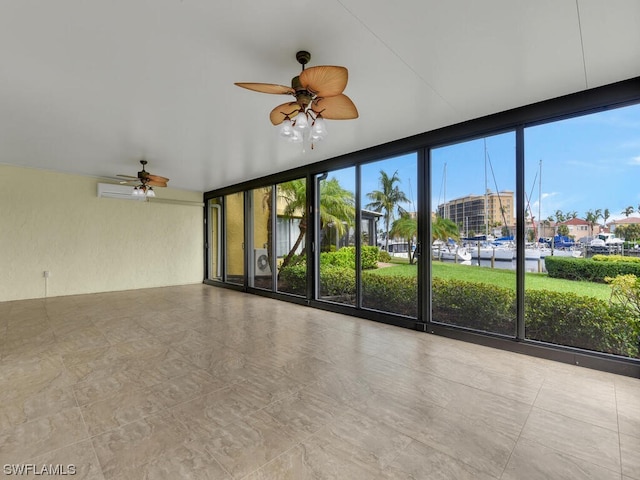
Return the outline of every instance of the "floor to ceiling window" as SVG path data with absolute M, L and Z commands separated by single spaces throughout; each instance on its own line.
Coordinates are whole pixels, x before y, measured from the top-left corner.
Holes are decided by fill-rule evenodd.
M 222 206 L 223 202 L 222 197 L 217 197 L 209 200 L 207 204 L 207 223 L 208 227 L 207 236 L 208 240 L 207 257 L 207 267 L 208 279 L 218 281 L 222 280 L 223 255 L 222 254 L 222 235 L 224 230 L 222 224 Z
M 299 178 L 293 180 L 277 184 L 275 197 L 276 229 L 277 285 L 277 291 L 302 296 L 306 295 L 306 247 L 308 224 L 309 220 L 306 211 L 306 201 L 307 195 L 305 178 Z
M 362 165 L 360 169 L 361 221 L 361 249 L 362 307 L 406 316 L 417 317 L 417 267 L 418 225 L 417 188 L 417 153 L 412 153 Z
M 244 223 L 244 192 L 240 192 L 232 194 L 226 195 L 224 199 L 225 217 L 225 230 L 226 238 L 225 245 L 226 249 L 225 254 L 225 279 L 227 283 L 242 285 L 244 284 L 245 251 Z
M 316 177 L 318 198 L 316 222 L 319 248 L 315 251 L 318 264 L 317 297 L 319 299 L 350 305 L 356 305 L 355 266 L 356 262 L 355 239 L 355 167 L 344 169 L 321 174 Z
M 262 289 L 271 290 L 273 286 L 273 268 L 274 262 L 272 244 L 273 246 L 273 187 L 269 186 L 249 191 L 250 201 L 251 223 L 251 237 L 250 241 L 252 254 L 249 272 L 249 286 Z
M 431 202 L 433 209 L 431 220 L 432 321 L 511 336 L 516 334 L 516 244 L 515 189 L 516 184 L 515 165 L 515 133 L 510 132 L 431 149 Z
M 628 262 L 636 261 L 640 253 L 640 188 L 640 105 L 627 107 L 544 124 L 525 129 L 525 157 L 527 196 L 527 220 L 532 239 L 543 257 L 544 273 L 540 275 L 527 275 L 525 279 L 525 325 L 527 339 L 638 358 L 638 335 L 640 331 L 640 286 L 635 282 L 639 269 L 628 266 Z

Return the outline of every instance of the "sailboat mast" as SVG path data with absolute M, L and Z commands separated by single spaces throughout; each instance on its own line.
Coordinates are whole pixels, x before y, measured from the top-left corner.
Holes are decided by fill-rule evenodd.
M 539 199 L 538 220 L 538 225 L 541 225 L 541 211 L 542 189 L 541 185 L 542 177 L 542 161 L 540 158 L 539 163 Z M 537 235 L 539 238 L 541 233 L 539 230 Z M 536 239 L 536 243 L 538 241 L 537 237 Z
M 447 164 L 445 161 L 444 165 L 443 178 L 443 210 L 444 218 L 447 219 L 448 217 L 447 211 L 446 194 L 446 182 L 447 168 Z
M 487 176 L 487 153 L 486 138 L 484 138 L 484 171 L 485 183 L 484 206 L 485 231 L 485 233 L 488 239 L 489 232 L 488 223 L 489 223 L 488 218 L 488 186 L 487 181 L 488 183 Z

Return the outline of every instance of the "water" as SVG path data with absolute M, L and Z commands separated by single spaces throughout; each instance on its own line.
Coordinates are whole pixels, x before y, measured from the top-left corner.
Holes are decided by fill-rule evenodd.
M 546 273 L 544 259 L 539 260 L 525 260 L 525 272 L 541 272 Z M 516 259 L 509 261 L 501 261 L 497 260 L 493 262 L 493 268 L 499 269 L 516 270 Z M 491 260 L 481 260 L 474 259 L 464 262 L 458 262 L 458 264 L 491 268 L 492 264 Z M 443 260 L 444 263 L 456 263 L 452 261 Z

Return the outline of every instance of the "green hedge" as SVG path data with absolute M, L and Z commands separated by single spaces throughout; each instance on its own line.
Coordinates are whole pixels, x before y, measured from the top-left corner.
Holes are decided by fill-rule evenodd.
M 608 257 L 604 255 L 601 255 L 588 259 L 548 256 L 545 259 L 545 267 L 550 277 L 570 280 L 587 281 L 605 283 L 604 278 L 627 274 L 633 274 L 640 277 L 640 263 L 633 261 L 609 260 L 596 260 L 596 257 Z
M 630 314 L 618 305 L 611 305 L 605 301 L 569 293 L 561 293 L 544 290 L 527 290 L 525 300 L 525 318 L 526 338 L 544 342 L 635 358 L 639 358 L 638 345 L 638 328 Z M 434 278 L 432 285 L 433 321 L 511 336 L 515 335 L 516 299 L 515 290 L 480 283 Z M 415 277 L 393 276 L 384 276 L 362 271 L 363 307 L 417 317 L 417 285 Z M 321 294 L 351 301 L 355 298 L 355 270 L 338 267 L 326 267 L 321 270 Z M 281 275 L 287 279 L 288 284 L 300 286 L 302 295 L 306 284 L 305 270 L 297 265 L 281 270 Z
M 387 276 L 379 275 L 368 272 L 362 272 L 363 306 L 367 308 L 396 313 L 413 317 L 417 317 L 417 277 L 395 276 Z
M 608 255 L 598 254 L 591 257 L 592 261 L 613 262 L 621 262 L 636 263 L 640 263 L 640 257 L 633 257 L 621 255 Z
M 627 313 L 619 307 L 595 298 L 582 296 L 571 293 L 561 293 L 542 290 L 527 291 L 525 303 L 525 325 L 527 338 L 546 342 L 633 357 L 638 357 L 638 333 Z
M 351 246 L 352 247 L 343 247 L 336 251 L 330 252 L 322 252 L 320 255 L 320 262 L 323 267 L 333 267 L 350 268 L 355 270 L 355 247 Z M 361 255 L 362 267 L 364 270 L 377 268 L 377 266 L 379 251 L 378 247 L 372 246 L 362 246 L 361 251 Z
M 433 316 L 434 321 L 461 326 L 473 329 L 515 336 L 515 291 L 510 289 L 497 287 L 489 284 L 434 278 L 432 282 Z

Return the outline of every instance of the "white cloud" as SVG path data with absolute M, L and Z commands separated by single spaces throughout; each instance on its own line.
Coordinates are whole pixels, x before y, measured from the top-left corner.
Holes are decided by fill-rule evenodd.
M 636 156 L 631 159 L 629 163 L 631 165 L 640 165 L 640 156 Z

